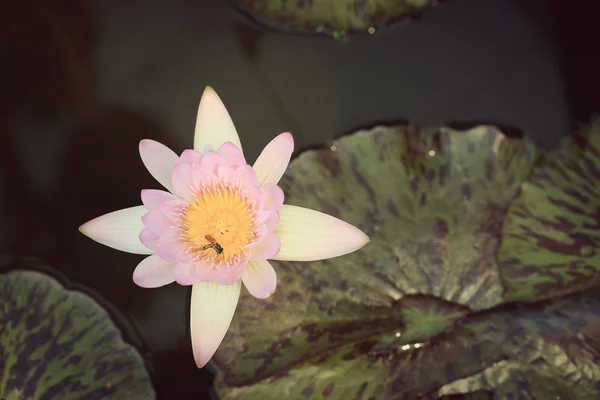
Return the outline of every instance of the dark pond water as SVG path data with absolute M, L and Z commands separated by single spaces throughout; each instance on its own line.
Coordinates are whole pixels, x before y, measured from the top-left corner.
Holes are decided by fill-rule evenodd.
M 343 43 L 324 38 L 282 35 L 258 31 L 231 9 L 227 1 L 146 1 L 108 2 L 97 0 L 38 1 L 28 5 L 12 0 L 0 5 L 0 88 L 3 95 L 0 104 L 0 251 L 5 254 L 38 257 L 75 281 L 98 291 L 132 321 L 130 325 L 141 334 L 145 352 L 151 360 L 153 377 L 160 399 L 201 398 L 209 392 L 210 372 L 195 369 L 187 331 L 190 289 L 172 285 L 156 290 L 139 289 L 131 281 L 131 272 L 141 257 L 121 253 L 94 243 L 77 232 L 78 225 L 98 215 L 139 203 L 139 189 L 158 187 L 138 159 L 137 144 L 141 138 L 153 138 L 178 151 L 191 146 L 197 104 L 204 86 L 212 85 L 223 99 L 236 124 L 250 161 L 273 136 L 287 130 L 294 132 L 298 151 L 376 122 L 408 120 L 424 127 L 448 123 L 497 122 L 523 132 L 544 147 L 554 146 L 562 136 L 600 107 L 598 41 L 591 1 L 448 0 L 417 20 Z

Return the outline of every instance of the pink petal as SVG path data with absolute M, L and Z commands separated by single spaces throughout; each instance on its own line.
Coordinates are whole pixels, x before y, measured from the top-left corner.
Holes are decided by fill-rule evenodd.
M 236 179 L 240 186 L 258 186 L 258 181 L 255 173 L 253 169 L 248 165 L 237 167 L 235 171 Z
M 231 142 L 241 150 L 242 148 L 238 135 L 232 120 L 223 103 L 215 91 L 210 87 L 206 87 L 200 101 L 197 117 L 194 138 L 194 149 L 202 153 L 206 153 L 207 151 L 219 149 L 223 143 Z
M 369 241 L 368 236 L 355 227 L 343 221 L 329 215 L 305 208 L 288 205 L 283 205 L 279 212 L 280 220 L 274 232 L 282 242 L 280 252 L 272 259 L 290 261 L 312 261 L 341 256 L 355 251 L 366 245 Z
M 145 226 L 152 231 L 155 235 L 160 236 L 164 233 L 172 226 L 172 222 L 159 210 L 152 210 L 142 217 L 142 220 Z
M 177 258 L 178 254 L 182 253 L 187 250 L 187 246 L 186 246 L 178 240 L 177 234 L 173 228 L 169 228 L 159 239 L 156 246 L 156 252 L 161 258 L 165 260 L 173 263 L 177 262 Z
M 173 192 L 171 181 L 171 173 L 173 168 L 179 159 L 175 153 L 167 147 L 160 143 L 149 139 L 140 140 L 139 150 L 142 161 L 152 176 L 162 185 L 171 192 Z
M 255 246 L 251 248 L 251 256 L 250 260 L 253 262 L 270 259 L 276 255 L 279 252 L 281 245 L 280 239 L 274 234 L 268 234 L 264 239 Z
M 268 261 L 262 260 L 264 261 L 250 262 L 242 275 L 242 280 L 250 294 L 257 298 L 262 299 L 267 298 L 273 294 L 276 288 L 277 282 L 276 272 Z
M 223 158 L 228 165 L 235 167 L 247 165 L 246 161 L 242 152 L 237 146 L 230 142 L 226 142 L 219 148 L 218 152 Z
M 184 250 L 177 253 L 175 257 L 176 257 L 177 264 L 178 263 L 185 264 L 196 263 L 198 262 L 200 258 L 197 252 L 191 251 L 192 250 L 188 248 L 180 247 Z
M 200 163 L 202 158 L 202 154 L 194 150 L 190 149 L 185 149 L 182 153 L 180 157 L 180 162 L 191 164 L 198 164 Z
M 259 187 L 262 193 L 263 205 L 263 209 L 274 210 L 279 210 L 283 204 L 284 200 L 284 195 L 283 191 L 280 187 L 275 184 L 270 183 L 266 183 Z
M 152 250 L 156 251 L 157 244 L 159 237 L 159 236 L 155 234 L 148 228 L 143 228 L 139 236 L 140 241 L 148 248 Z
M 217 275 L 221 274 L 222 272 L 218 270 L 210 268 L 210 264 L 205 262 L 196 262 L 194 263 L 179 263 L 175 266 L 174 273 L 174 278 L 178 284 L 186 286 L 195 284 L 200 282 L 213 281 Z
M 189 201 L 193 200 L 194 193 L 194 189 L 192 185 L 192 165 L 185 163 L 179 163 L 173 168 L 172 177 L 172 182 L 174 193 L 184 199 Z
M 228 186 L 231 186 L 237 183 L 237 178 L 235 170 L 229 165 L 224 164 L 219 166 L 217 170 L 217 174 L 219 181 Z
M 165 216 L 175 224 L 179 222 L 181 218 L 181 213 L 183 209 L 187 206 L 187 202 L 180 200 L 171 200 L 161 204 L 159 209 Z
M 162 203 L 167 201 L 176 200 L 177 198 L 170 193 L 165 191 L 152 189 L 145 189 L 141 191 L 141 196 L 142 202 L 147 209 L 151 211 L 159 208 Z
M 79 229 L 80 232 L 97 242 L 109 247 L 122 251 L 137 254 L 152 254 L 152 250 L 143 245 L 139 238 L 140 233 L 144 227 L 142 220 L 142 216 L 148 212 L 145 206 L 138 206 L 116 211 L 96 218 L 82 225 Z
M 270 233 L 274 231 L 278 224 L 280 219 L 280 216 L 278 212 L 272 212 L 267 219 L 266 219 L 264 223 L 266 227 L 268 232 Z
M 222 285 L 230 285 L 234 283 L 239 280 L 242 274 L 246 267 L 248 260 L 244 259 L 236 268 L 228 272 L 219 275 L 215 278 L 215 282 L 216 282 Z
M 204 367 L 212 357 L 221 343 L 231 323 L 239 298 L 241 286 L 241 280 L 237 280 L 234 284 L 226 286 L 211 282 L 204 282 L 196 284 L 192 288 L 190 320 L 191 336 L 194 358 L 199 369 Z
M 225 285 L 230 285 L 240 278 L 243 271 L 248 261 L 247 254 L 238 265 L 228 270 L 213 268 L 210 262 L 205 262 L 201 261 L 193 263 L 178 263 L 175 268 L 174 275 L 177 282 L 182 285 L 192 285 L 199 282 L 212 281 Z
M 245 196 L 250 202 L 255 209 L 259 210 L 262 208 L 263 200 L 263 196 L 261 191 L 258 187 L 251 186 L 243 188 L 243 192 Z
M 134 283 L 143 288 L 154 288 L 163 286 L 174 282 L 173 271 L 174 265 L 163 260 L 156 255 L 151 255 L 140 262 L 134 271 L 133 278 Z
M 216 152 L 211 150 L 204 154 L 201 163 L 201 165 L 212 173 L 216 176 L 217 172 L 219 166 L 225 164 L 225 162 L 222 156 Z
M 259 225 L 266 222 L 265 221 L 275 212 L 263 210 L 260 210 L 256 212 L 255 220 L 254 218 L 255 225 Z
M 258 242 L 262 241 L 269 233 L 268 229 L 265 224 L 262 224 L 255 228 L 255 241 Z
M 215 183 L 217 179 L 215 175 L 207 169 L 201 165 L 194 165 L 192 168 L 192 186 L 195 188 L 200 189 L 204 187 L 210 187 Z
M 287 132 L 279 135 L 270 142 L 263 150 L 256 161 L 253 167 L 256 172 L 260 184 L 269 183 L 277 184 L 283 175 L 288 166 L 292 154 L 294 149 L 294 143 L 292 134 Z

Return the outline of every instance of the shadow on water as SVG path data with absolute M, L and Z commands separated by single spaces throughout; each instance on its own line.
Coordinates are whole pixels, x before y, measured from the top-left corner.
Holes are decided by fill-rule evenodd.
M 36 0 L 24 3 L 17 0 L 10 0 L 0 4 L 0 44 L 3 73 L 0 82 L 3 95 L 0 104 L 2 111 L 8 111 L 23 106 L 38 117 L 52 118 L 69 109 L 79 108 L 92 98 L 95 87 L 95 79 L 91 66 L 91 56 L 95 41 L 95 34 L 90 12 L 80 0 L 52 1 Z
M 78 232 L 79 225 L 98 216 L 129 206 L 141 205 L 140 190 L 144 188 L 160 188 L 159 184 L 155 181 L 142 164 L 137 151 L 139 141 L 144 138 L 152 138 L 169 145 L 169 138 L 158 126 L 144 117 L 126 110 L 110 109 L 99 113 L 77 127 L 61 161 L 59 191 L 61 199 L 56 206 L 56 211 L 61 217 L 59 236 L 62 242 L 56 244 L 57 259 L 61 264 L 74 263 L 66 273 L 76 279 L 83 279 L 91 283 L 103 292 L 111 293 L 113 301 L 126 306 L 130 311 L 143 312 L 145 307 L 143 296 L 134 296 L 130 293 L 133 288 L 131 278 L 132 269 L 143 256 L 125 254 L 99 245 Z
M 131 278 L 134 267 L 145 257 L 120 252 L 98 244 L 80 234 L 76 229 L 80 224 L 98 216 L 128 206 L 140 205 L 140 189 L 145 188 L 162 189 L 144 167 L 137 152 L 139 141 L 144 138 L 152 138 L 174 149 L 178 148 L 170 137 L 155 123 L 147 118 L 125 110 L 107 109 L 79 126 L 67 148 L 61 164 L 61 197 L 69 199 L 69 204 L 61 204 L 59 213 L 65 216 L 61 224 L 64 232 L 60 233 L 63 242 L 59 249 L 57 266 L 72 279 L 86 284 L 101 292 L 136 322 L 153 356 L 154 383 L 160 398 L 166 398 L 183 386 L 197 393 L 208 388 L 211 375 L 206 371 L 197 369 L 193 361 L 187 325 L 189 305 L 189 288 L 173 285 L 158 289 L 145 289 L 135 286 Z M 160 325 L 167 326 L 166 330 L 151 329 Z M 175 314 L 168 308 L 177 309 Z
M 568 2 L 555 0 L 554 3 L 556 19 L 554 28 L 560 53 L 561 67 L 565 82 L 567 99 L 576 121 L 582 123 L 588 123 L 591 115 L 600 113 L 600 67 L 600 53 L 598 49 L 598 42 L 600 38 L 597 25 L 600 12 L 600 3 L 583 0 Z
M 599 36 L 597 29 L 597 17 L 600 13 L 600 3 L 583 0 L 567 2 L 559 0 L 537 0 L 526 2 L 519 2 L 524 11 L 536 17 L 544 29 L 554 40 L 558 53 L 559 66 L 562 74 L 566 99 L 566 104 L 575 122 L 569 129 L 575 129 L 578 124 L 584 124 L 589 122 L 592 115 L 600 113 L 600 99 L 597 95 L 600 91 L 600 53 L 597 49 Z M 548 8 L 550 12 L 540 16 L 538 11 L 539 3 L 550 4 Z
M 0 58 L 3 72 L 0 76 L 0 88 L 3 94 L 0 104 L 0 161 L 4 178 L 9 224 L 8 248 L 18 254 L 25 253 L 39 254 L 42 249 L 51 249 L 59 240 L 52 228 L 60 227 L 60 220 L 52 203 L 62 201 L 58 198 L 41 198 L 23 154 L 36 146 L 27 142 L 26 150 L 19 147 L 20 136 L 23 132 L 22 123 L 16 116 L 20 116 L 29 121 L 36 121 L 47 129 L 42 130 L 41 135 L 52 136 L 51 141 L 61 139 L 53 137 L 58 133 L 55 128 L 66 115 L 74 115 L 81 112 L 92 103 L 95 81 L 90 59 L 95 40 L 95 36 L 90 14 L 81 2 L 75 0 L 25 3 L 13 0 L 2 3 L 0 7 Z
M 0 180 L 4 185 L 3 224 L 8 232 L 7 243 L 0 243 L 1 251 L 19 257 L 33 256 L 41 260 L 60 276 L 65 276 L 80 288 L 89 288 L 88 293 L 98 292 L 127 318 L 115 321 L 124 329 L 141 331 L 143 343 L 137 342 L 132 344 L 157 354 L 152 371 L 158 398 L 169 398 L 180 389 L 181 396 L 195 394 L 197 399 L 207 395 L 212 376 L 208 371 L 197 369 L 193 361 L 188 333 L 189 288 L 177 287 L 156 291 L 139 288 L 132 283 L 131 274 L 142 256 L 127 254 L 97 244 L 78 232 L 78 227 L 90 219 L 121 208 L 140 204 L 140 189 L 145 188 L 161 188 L 142 165 L 137 149 L 140 139 L 152 138 L 174 149 L 179 148 L 153 118 L 117 106 L 101 104 L 96 93 L 97 81 L 91 58 L 97 38 L 91 13 L 82 2 L 76 0 L 24 3 L 13 0 L 0 5 L 0 59 L 2 66 L 0 85 L 3 95 L 0 101 Z M 31 149 L 40 151 L 46 141 L 59 143 L 57 181 L 46 191 L 39 189 L 24 153 Z M 35 134 L 53 137 L 37 143 L 29 143 L 29 135 L 23 149 L 21 133 L 30 134 L 20 117 L 42 127 Z M 178 337 L 163 338 L 165 333 L 141 328 L 146 325 L 155 326 L 170 325 L 169 333 L 176 332 Z M 161 302 L 171 303 L 171 308 L 181 308 L 178 314 L 155 310 Z M 178 348 L 165 350 L 165 343 L 178 343 Z
M 266 32 L 258 27 L 253 25 L 249 22 L 241 19 L 235 19 L 230 26 L 236 40 L 237 45 L 249 66 L 254 76 L 275 112 L 286 124 L 288 131 L 293 132 L 296 139 L 303 136 L 301 125 L 296 120 L 292 113 L 286 106 L 281 96 L 272 85 L 267 76 L 265 76 L 257 62 Z

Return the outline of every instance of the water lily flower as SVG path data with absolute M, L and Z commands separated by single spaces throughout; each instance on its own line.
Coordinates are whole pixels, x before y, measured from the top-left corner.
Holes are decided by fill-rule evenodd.
M 284 204 L 284 193 L 277 184 L 289 164 L 294 145 L 291 133 L 282 133 L 269 143 L 252 166 L 247 165 L 236 129 L 222 101 L 212 88 L 207 87 L 202 95 L 197 116 L 193 149 L 185 150 L 179 157 L 170 149 L 154 140 L 143 139 L 139 146 L 141 159 L 152 176 L 169 191 L 149 189 L 141 191 L 141 205 L 116 211 L 91 220 L 80 227 L 81 233 L 102 244 L 126 252 L 148 256 L 139 263 L 133 273 L 133 281 L 143 288 L 154 288 L 176 282 L 182 285 L 192 285 L 191 312 L 191 333 L 193 352 L 197 366 L 201 368 L 211 359 L 227 332 L 239 299 L 242 281 L 250 294 L 258 298 L 267 298 L 276 290 L 276 272 L 267 260 L 311 261 L 344 255 L 362 247 L 370 240 L 363 232 L 351 225 L 329 215 L 305 208 Z

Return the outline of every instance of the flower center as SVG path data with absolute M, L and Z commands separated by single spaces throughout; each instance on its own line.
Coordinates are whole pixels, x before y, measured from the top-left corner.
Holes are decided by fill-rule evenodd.
M 235 264 L 240 260 L 245 251 L 247 245 L 255 239 L 256 235 L 254 231 L 256 211 L 251 203 L 239 188 L 219 184 L 215 186 L 202 189 L 196 193 L 196 199 L 184 208 L 182 217 L 183 227 L 183 241 L 188 247 L 188 251 L 195 254 L 198 260 L 210 261 L 216 264 Z

